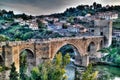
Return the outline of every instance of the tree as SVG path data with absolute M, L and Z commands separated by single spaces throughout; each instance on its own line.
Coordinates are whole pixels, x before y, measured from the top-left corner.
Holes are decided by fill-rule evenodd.
M 82 80 L 97 80 L 97 78 L 96 78 L 98 74 L 98 71 L 93 72 L 92 65 L 93 64 L 89 64 L 89 65 L 86 70 L 82 75 Z
M 113 60 L 116 55 L 118 51 L 117 48 L 113 48 L 109 47 L 108 48 L 104 48 L 98 51 L 99 52 L 103 53 L 107 53 L 107 55 L 103 56 L 103 60 L 104 59 L 107 61 L 113 61 Z
M 66 69 L 65 71 L 65 66 L 70 62 L 70 58 L 69 54 L 66 54 L 63 58 L 61 53 L 58 54 L 56 54 L 54 61 L 48 61 L 41 64 L 37 67 L 34 67 L 31 72 L 31 76 L 30 79 L 33 80 L 66 80 L 67 76 L 65 75 Z
M 33 80 L 42 80 L 40 79 L 40 75 L 39 68 L 38 67 L 34 67 L 31 71 L 31 77 L 29 77 Z
M 33 36 L 33 32 L 28 32 L 26 33 L 22 36 L 23 41 L 24 40 L 31 39 Z
M 63 58 L 63 64 L 64 68 L 68 63 L 69 65 L 70 60 L 70 56 L 68 52 Z
M 15 63 L 12 63 L 11 66 L 10 77 L 9 75 L 10 80 L 18 80 L 18 76 L 19 76 L 16 70 Z
M 23 54 L 20 55 L 20 79 L 22 80 L 26 80 L 27 78 L 26 72 L 27 68 L 27 59 L 26 61 L 27 56 L 27 52 L 25 51 L 21 53 Z
M 94 9 L 96 9 L 97 3 L 95 1 L 93 4 Z
M 84 5 L 81 5 L 77 6 L 77 9 L 80 10 L 84 10 L 85 8 L 85 6 Z
M 9 38 L 3 35 L 0 35 L 0 42 L 9 40 Z
M 63 29 L 67 29 L 69 27 L 65 24 L 63 24 L 62 27 Z
M 41 29 L 46 28 L 44 23 L 43 23 L 39 20 L 37 20 L 38 25 L 39 29 Z

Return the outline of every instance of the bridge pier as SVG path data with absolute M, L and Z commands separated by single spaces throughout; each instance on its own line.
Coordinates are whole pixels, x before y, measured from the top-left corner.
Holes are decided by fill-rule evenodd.
M 83 57 L 82 55 L 82 66 L 86 66 L 85 67 L 89 65 L 89 56 L 88 55 L 84 55 Z

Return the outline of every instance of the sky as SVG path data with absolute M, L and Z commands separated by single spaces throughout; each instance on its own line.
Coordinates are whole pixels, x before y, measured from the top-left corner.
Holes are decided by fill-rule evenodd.
M 0 9 L 12 10 L 13 11 L 17 14 L 22 13 L 24 13 L 34 15 L 45 15 L 49 14 L 56 13 L 64 12 L 66 9 L 67 8 L 71 7 L 75 7 L 82 4 L 92 5 L 94 1 L 95 2 L 99 3 L 103 5 L 109 5 L 107 4 L 112 5 L 120 5 L 120 0 L 0 0 Z

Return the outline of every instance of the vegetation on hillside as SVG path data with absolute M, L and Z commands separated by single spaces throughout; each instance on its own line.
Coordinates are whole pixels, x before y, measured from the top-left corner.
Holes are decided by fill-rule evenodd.
M 108 48 L 104 48 L 98 51 L 104 54 L 103 55 L 103 56 L 101 60 L 106 62 L 109 63 L 114 64 L 120 66 L 120 50 L 119 52 L 120 49 L 119 48 L 115 48 L 109 47 Z
M 35 39 L 44 39 L 42 38 L 47 39 L 50 37 L 53 38 L 59 37 L 63 37 L 58 33 L 53 33 L 53 32 L 46 29 L 41 28 L 40 30 L 35 31 L 28 28 L 28 26 L 21 26 L 17 24 L 15 24 L 10 27 L 6 29 L 0 31 L 0 34 L 2 34 L 2 36 L 0 36 L 0 41 L 4 41 L 9 40 L 13 41 L 14 40 L 18 41 L 19 40 L 27 40 L 32 38 Z

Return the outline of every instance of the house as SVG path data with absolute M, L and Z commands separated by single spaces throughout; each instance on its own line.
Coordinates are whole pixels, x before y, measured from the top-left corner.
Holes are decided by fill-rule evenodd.
M 51 24 L 48 24 L 47 29 L 47 30 L 54 31 L 55 25 Z
M 55 23 L 54 24 L 56 29 L 62 29 L 63 23 L 57 22 Z
M 84 33 L 88 31 L 83 25 L 78 24 L 74 24 L 73 27 L 78 29 L 77 32 Z
M 85 17 L 90 17 L 92 15 L 88 13 L 88 14 L 85 15 Z
M 59 22 L 64 24 L 68 22 L 65 20 L 59 20 L 61 21 Z
M 68 32 L 76 32 L 74 33 L 80 32 L 79 28 L 73 27 L 72 26 L 67 28 Z
M 102 19 L 109 20 L 117 19 L 118 17 L 118 13 L 114 12 L 106 12 L 100 13 L 100 12 L 94 15 L 97 16 Z
M 33 30 L 39 30 L 38 25 L 39 24 L 35 22 L 31 22 L 29 25 L 29 28 Z
M 26 24 L 26 22 L 24 21 L 22 21 L 18 24 L 21 26 L 27 25 Z
M 77 16 L 76 18 L 79 20 L 83 19 L 85 17 L 83 16 Z
M 23 21 L 23 19 L 21 18 L 15 18 L 14 21 L 15 22 L 19 23 Z
M 3 17 L 6 18 L 12 18 L 13 16 L 13 14 L 10 14 L 7 13 L 3 14 Z
M 39 20 L 46 26 L 48 26 L 48 22 L 45 20 Z
M 58 22 L 60 20 L 58 18 L 54 18 L 53 20 L 54 22 Z

